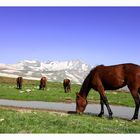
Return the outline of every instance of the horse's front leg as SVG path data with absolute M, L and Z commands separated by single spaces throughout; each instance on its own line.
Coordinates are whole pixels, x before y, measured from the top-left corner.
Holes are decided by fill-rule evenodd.
M 104 113 L 104 102 L 101 96 L 100 97 L 101 110 L 99 114 L 98 113 L 98 117 L 102 117 L 102 116 Z
M 105 94 L 104 88 L 101 82 L 99 83 L 98 84 L 98 92 L 99 92 L 104 104 L 106 105 L 109 115 L 109 119 L 113 119 L 112 114 L 113 114 L 109 105 L 108 100 Z
M 112 115 L 113 115 L 112 111 L 109 105 L 108 100 L 106 96 L 104 96 L 103 99 L 105 105 L 106 105 L 109 115 L 109 119 L 113 119 Z

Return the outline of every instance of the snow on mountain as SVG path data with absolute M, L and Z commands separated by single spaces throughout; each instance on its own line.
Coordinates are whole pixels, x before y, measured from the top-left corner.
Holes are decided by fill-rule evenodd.
M 91 68 L 91 66 L 79 60 L 67 61 L 52 61 L 42 62 L 33 60 L 33 61 L 28 60 L 25 60 L 21 61 L 16 64 L 7 65 L 5 64 L 0 64 L 0 76 L 5 76 L 12 77 L 23 76 L 24 78 L 31 79 L 40 79 L 40 77 L 45 76 L 47 77 L 49 81 L 55 81 L 62 82 L 64 78 L 69 78 L 74 83 L 82 83 L 84 79 L 89 72 Z

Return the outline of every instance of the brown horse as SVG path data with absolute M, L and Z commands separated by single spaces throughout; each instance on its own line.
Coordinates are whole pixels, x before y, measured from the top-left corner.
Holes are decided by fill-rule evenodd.
M 71 83 L 69 79 L 64 79 L 63 82 L 64 92 L 66 93 L 71 91 Z
M 18 77 L 16 80 L 17 85 L 17 89 L 22 89 L 23 78 L 22 77 Z
M 43 89 L 43 91 L 46 87 L 47 82 L 47 78 L 46 77 L 42 77 L 40 81 L 39 90 Z
M 129 64 L 122 64 L 110 66 L 106 66 L 100 65 L 91 70 L 90 72 L 85 79 L 82 85 L 79 93 L 77 94 L 76 99 L 76 112 L 79 113 L 84 111 L 86 107 L 87 103 L 87 97 L 90 90 L 92 88 L 97 91 L 99 92 L 100 96 L 101 111 L 99 115 L 97 116 L 101 117 L 104 113 L 104 103 L 106 106 L 109 114 L 109 118 L 111 119 L 113 114 L 109 105 L 105 92 L 105 90 L 113 90 L 121 88 L 127 85 L 135 102 L 135 110 L 132 120 L 137 119 L 138 119 L 139 108 L 140 104 L 140 96 L 139 98 L 140 90 L 140 66 L 139 66 L 135 64 L 127 63 Z

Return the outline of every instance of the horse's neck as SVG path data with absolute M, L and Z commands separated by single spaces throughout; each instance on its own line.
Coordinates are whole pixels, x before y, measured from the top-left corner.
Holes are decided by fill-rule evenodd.
M 82 97 L 87 98 L 89 92 L 91 88 L 90 83 L 90 74 L 89 74 L 84 81 L 80 90 L 80 93 L 79 93 Z

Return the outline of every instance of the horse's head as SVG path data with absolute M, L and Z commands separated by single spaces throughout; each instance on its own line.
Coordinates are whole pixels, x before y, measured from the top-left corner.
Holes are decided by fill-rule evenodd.
M 77 93 L 76 96 L 76 111 L 77 113 L 81 113 L 84 112 L 85 109 L 87 105 L 87 100 L 83 97 Z

